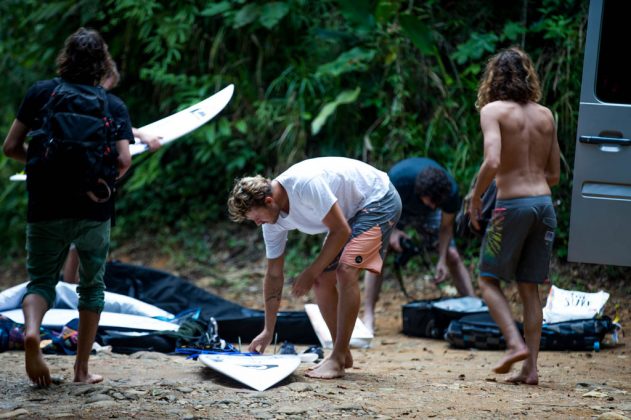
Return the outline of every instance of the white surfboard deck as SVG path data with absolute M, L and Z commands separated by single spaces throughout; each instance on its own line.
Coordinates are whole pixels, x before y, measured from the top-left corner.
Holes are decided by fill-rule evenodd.
M 171 331 L 177 331 L 179 326 L 175 324 L 148 317 L 110 312 L 102 312 L 99 323 L 99 327 L 118 329 L 125 330 L 162 331 L 166 330 Z M 48 328 L 59 329 L 72 320 L 79 317 L 79 310 L 67 309 L 51 309 L 46 312 L 41 326 Z M 14 322 L 24 324 L 24 317 L 21 309 L 8 310 L 0 313 L 9 318 Z
M 205 354 L 199 356 L 200 362 L 210 368 L 258 391 L 263 391 L 285 378 L 294 372 L 300 364 L 300 357 L 296 355 L 217 355 Z
M 305 311 L 323 348 L 329 349 L 333 348 L 333 341 L 329 330 L 325 322 L 317 305 L 315 304 L 305 304 Z M 350 346 L 354 348 L 369 348 L 374 337 L 372 333 L 368 329 L 358 317 L 357 319 L 352 334 L 350 342 Z
M 139 128 L 142 132 L 162 137 L 160 141 L 162 145 L 169 143 L 195 130 L 215 117 L 229 102 L 234 92 L 234 85 L 230 84 L 225 88 L 206 99 L 181 111 L 159 120 Z M 132 156 L 142 153 L 148 150 L 148 146 L 140 142 L 140 139 L 136 138 L 134 144 L 130 145 L 130 152 Z M 26 174 L 19 173 L 11 176 L 10 181 L 25 181 L 27 177 Z

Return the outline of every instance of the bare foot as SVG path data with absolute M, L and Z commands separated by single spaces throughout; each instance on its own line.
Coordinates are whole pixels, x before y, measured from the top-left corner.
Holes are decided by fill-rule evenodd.
M 77 383 L 94 384 L 99 383 L 103 381 L 103 377 L 101 375 L 93 374 L 89 374 L 89 373 L 85 375 L 81 375 L 75 374 L 74 382 Z
M 305 375 L 309 377 L 323 379 L 332 379 L 336 378 L 343 377 L 345 373 L 344 367 L 334 359 L 327 358 L 316 368 L 307 372 Z
M 95 384 L 103 381 L 103 377 L 101 375 L 89 374 L 87 366 L 80 368 L 75 364 L 74 373 L 75 371 L 74 382 L 76 383 Z
M 52 383 L 50 372 L 41 352 L 40 347 L 40 340 L 39 333 L 36 335 L 26 335 L 24 340 L 25 352 L 25 367 L 28 376 L 33 383 L 41 387 L 47 387 Z
M 530 354 L 526 346 L 516 350 L 508 350 L 505 355 L 496 366 L 492 369 L 495 373 L 502 374 L 508 373 L 514 363 L 521 361 L 527 358 Z
M 537 370 L 529 372 L 525 371 L 523 368 L 520 373 L 516 375 L 510 377 L 506 379 L 507 383 L 517 384 L 538 385 L 538 374 Z
M 346 354 L 345 363 L 344 368 L 347 369 L 352 367 L 354 363 L 351 351 L 349 349 Z M 321 361 L 313 366 L 310 367 L 306 370 L 313 370 L 318 368 L 329 358 L 326 358 Z

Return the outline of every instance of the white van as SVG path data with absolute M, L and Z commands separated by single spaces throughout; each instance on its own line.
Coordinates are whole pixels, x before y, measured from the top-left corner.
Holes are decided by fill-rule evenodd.
M 589 10 L 583 69 L 574 170 L 568 257 L 570 261 L 627 266 L 631 266 L 631 22 L 631 0 L 591 0 Z

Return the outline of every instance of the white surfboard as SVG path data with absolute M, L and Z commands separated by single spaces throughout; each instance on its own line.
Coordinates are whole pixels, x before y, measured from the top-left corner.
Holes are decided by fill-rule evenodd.
M 325 322 L 317 305 L 315 304 L 305 304 L 305 311 L 323 348 L 329 349 L 333 348 L 333 341 L 329 330 Z M 358 317 L 355 323 L 350 342 L 350 346 L 354 348 L 369 348 L 374 336 Z
M 178 325 L 148 317 L 110 312 L 102 312 L 99 323 L 99 327 L 103 327 L 122 330 L 161 331 L 177 331 L 179 327 Z M 43 327 L 54 329 L 60 329 L 69 322 L 74 319 L 79 317 L 79 310 L 67 309 L 49 309 L 45 315 L 42 324 Z M 0 312 L 0 314 L 5 316 L 14 322 L 24 324 L 24 317 L 21 309 L 14 310 Z
M 234 92 L 234 85 L 231 84 L 208 98 L 183 110 L 164 118 L 139 128 L 141 131 L 158 136 L 163 138 L 159 141 L 163 145 L 169 143 L 193 131 L 214 118 L 229 102 Z M 136 137 L 135 142 L 137 143 L 130 145 L 130 152 L 132 156 L 139 154 L 149 149 Z M 10 181 L 26 181 L 26 174 L 19 173 L 11 176 Z
M 199 356 L 199 360 L 206 366 L 258 391 L 263 391 L 285 378 L 294 372 L 300 364 L 300 357 L 295 355 L 214 355 L 207 354 Z

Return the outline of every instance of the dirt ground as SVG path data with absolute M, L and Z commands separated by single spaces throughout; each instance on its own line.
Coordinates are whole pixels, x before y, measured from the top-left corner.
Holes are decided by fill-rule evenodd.
M 125 355 L 104 352 L 91 357 L 91 370 L 106 377 L 101 385 L 77 385 L 70 382 L 74 358 L 70 356 L 45 356 L 53 374 L 63 377 L 62 382 L 47 389 L 39 389 L 29 384 L 24 372 L 22 352 L 0 352 L 0 418 L 226 418 L 265 419 L 342 418 L 519 418 L 631 418 L 631 354 L 626 337 L 620 345 L 597 352 L 542 352 L 539 359 L 540 386 L 511 385 L 503 382 L 505 376 L 491 373 L 491 368 L 501 356 L 501 352 L 451 349 L 444 341 L 408 337 L 401 334 L 401 305 L 406 302 L 394 281 L 387 281 L 378 308 L 377 333 L 371 349 L 354 350 L 355 364 L 341 380 L 316 380 L 303 376 L 308 365 L 302 364 L 295 373 L 275 386 L 263 392 L 257 392 L 181 356 L 147 352 Z M 262 265 L 257 263 L 246 269 L 254 280 L 239 290 L 225 290 L 224 297 L 251 307 L 260 307 L 260 276 Z M 628 297 L 612 295 L 611 303 L 624 305 L 622 324 L 629 322 Z M 217 293 L 212 278 L 195 278 L 196 283 Z M 299 309 L 305 301 L 285 299 L 282 309 Z M 6 274 L 0 277 L 0 287 L 9 286 Z M 438 291 L 423 291 L 427 298 Z M 225 276 L 242 276 L 242 271 Z M 508 294 L 514 301 L 514 291 Z

